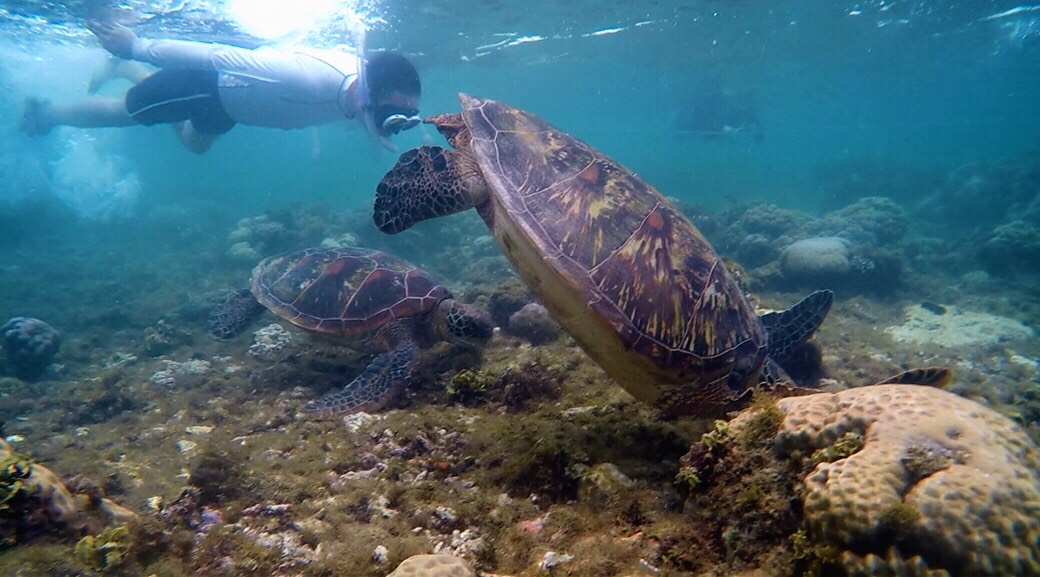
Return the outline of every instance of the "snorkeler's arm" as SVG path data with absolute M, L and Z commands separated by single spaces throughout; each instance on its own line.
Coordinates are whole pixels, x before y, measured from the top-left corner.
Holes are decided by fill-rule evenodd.
M 221 45 L 177 40 L 151 40 L 139 38 L 132 29 L 116 22 L 88 21 L 87 26 L 94 34 L 105 49 L 116 57 L 149 63 L 162 68 L 174 68 L 211 70 L 215 69 L 213 58 L 215 51 L 226 47 Z
M 223 45 L 181 40 L 154 40 L 137 38 L 133 44 L 132 59 L 137 61 L 146 62 L 165 69 L 182 69 L 215 70 L 214 56 L 217 51 L 231 48 Z

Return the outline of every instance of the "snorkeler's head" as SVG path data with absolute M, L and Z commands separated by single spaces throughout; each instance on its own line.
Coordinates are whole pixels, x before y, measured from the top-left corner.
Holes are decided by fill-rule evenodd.
M 392 52 L 379 52 L 367 58 L 364 71 L 366 93 L 364 99 L 366 112 L 370 117 L 373 125 L 382 136 L 389 136 L 417 126 L 421 120 L 418 115 L 419 102 L 421 95 L 421 84 L 418 73 L 410 61 L 402 55 Z

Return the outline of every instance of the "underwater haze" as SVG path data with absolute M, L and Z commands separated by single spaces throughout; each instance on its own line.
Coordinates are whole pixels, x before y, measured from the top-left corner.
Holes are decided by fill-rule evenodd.
M 723 1 L 277 0 L 4 0 L 0 13 L 0 576 L 87 575 L 221 576 L 846 575 L 1040 576 L 1040 33 L 1040 5 L 1014 0 Z M 368 55 L 398 52 L 415 65 L 423 85 L 419 116 L 459 113 L 459 92 L 517 108 L 592 147 L 635 175 L 623 185 L 596 174 L 585 197 L 551 225 L 574 231 L 607 213 L 612 234 L 631 241 L 645 225 L 668 229 L 621 272 L 617 318 L 602 312 L 608 283 L 597 270 L 532 242 L 515 250 L 506 236 L 532 214 L 467 210 L 388 235 L 372 220 L 375 200 L 417 184 L 386 175 L 416 146 L 452 148 L 432 122 L 395 135 L 389 151 L 355 118 L 292 131 L 238 124 L 201 155 L 185 149 L 170 125 L 54 129 L 36 136 L 23 129 L 33 105 L 65 107 L 99 96 L 121 102 L 133 82 L 119 77 L 90 88 L 115 61 L 87 26 L 94 21 L 119 22 L 145 40 L 177 39 L 263 50 L 332 49 Z M 545 157 L 555 167 L 581 151 L 553 149 L 534 137 L 496 150 L 500 167 Z M 678 366 L 655 305 L 709 350 L 694 368 Z M 693 301 L 661 308 L 695 273 L 637 274 L 666 261 L 701 274 Z M 727 396 L 724 411 L 672 414 L 661 398 L 703 398 Z M 646 203 L 684 215 L 663 225 L 634 207 Z M 768 339 L 754 358 L 721 361 L 756 339 Z M 579 288 L 565 284 L 576 269 L 584 271 Z M 642 179 L 664 196 L 629 186 Z M 755 377 L 738 380 L 743 360 Z

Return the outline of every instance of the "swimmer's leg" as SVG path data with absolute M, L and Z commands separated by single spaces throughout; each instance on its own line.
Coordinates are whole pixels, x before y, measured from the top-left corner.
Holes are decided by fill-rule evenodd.
M 72 104 L 56 105 L 43 98 L 31 97 L 26 100 L 20 128 L 23 132 L 31 136 L 43 136 L 56 126 L 70 126 L 82 128 L 115 127 L 133 126 L 137 123 L 127 111 L 123 98 L 104 98 L 96 97 Z

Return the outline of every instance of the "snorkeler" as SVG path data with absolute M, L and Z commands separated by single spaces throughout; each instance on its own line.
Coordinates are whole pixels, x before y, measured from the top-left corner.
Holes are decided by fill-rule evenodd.
M 151 40 L 138 37 L 131 29 L 118 24 L 91 22 L 88 26 L 106 50 L 119 59 L 106 66 L 107 78 L 123 77 L 135 82 L 123 98 L 93 97 L 75 104 L 59 105 L 37 97 L 28 98 L 20 129 L 31 136 L 44 135 L 56 126 L 72 126 L 81 128 L 173 124 L 182 143 L 190 150 L 200 154 L 208 150 L 215 140 L 238 124 L 286 129 L 311 127 L 347 119 L 360 119 L 368 132 L 387 148 L 394 149 L 388 137 L 419 125 L 418 108 L 422 88 L 417 71 L 407 58 L 392 52 L 376 53 L 361 66 L 359 57 L 350 51 L 264 48 L 252 50 L 225 45 L 175 40 Z M 95 77 L 91 82 L 92 92 L 107 79 Z M 136 63 L 148 63 L 160 69 L 153 73 Z

